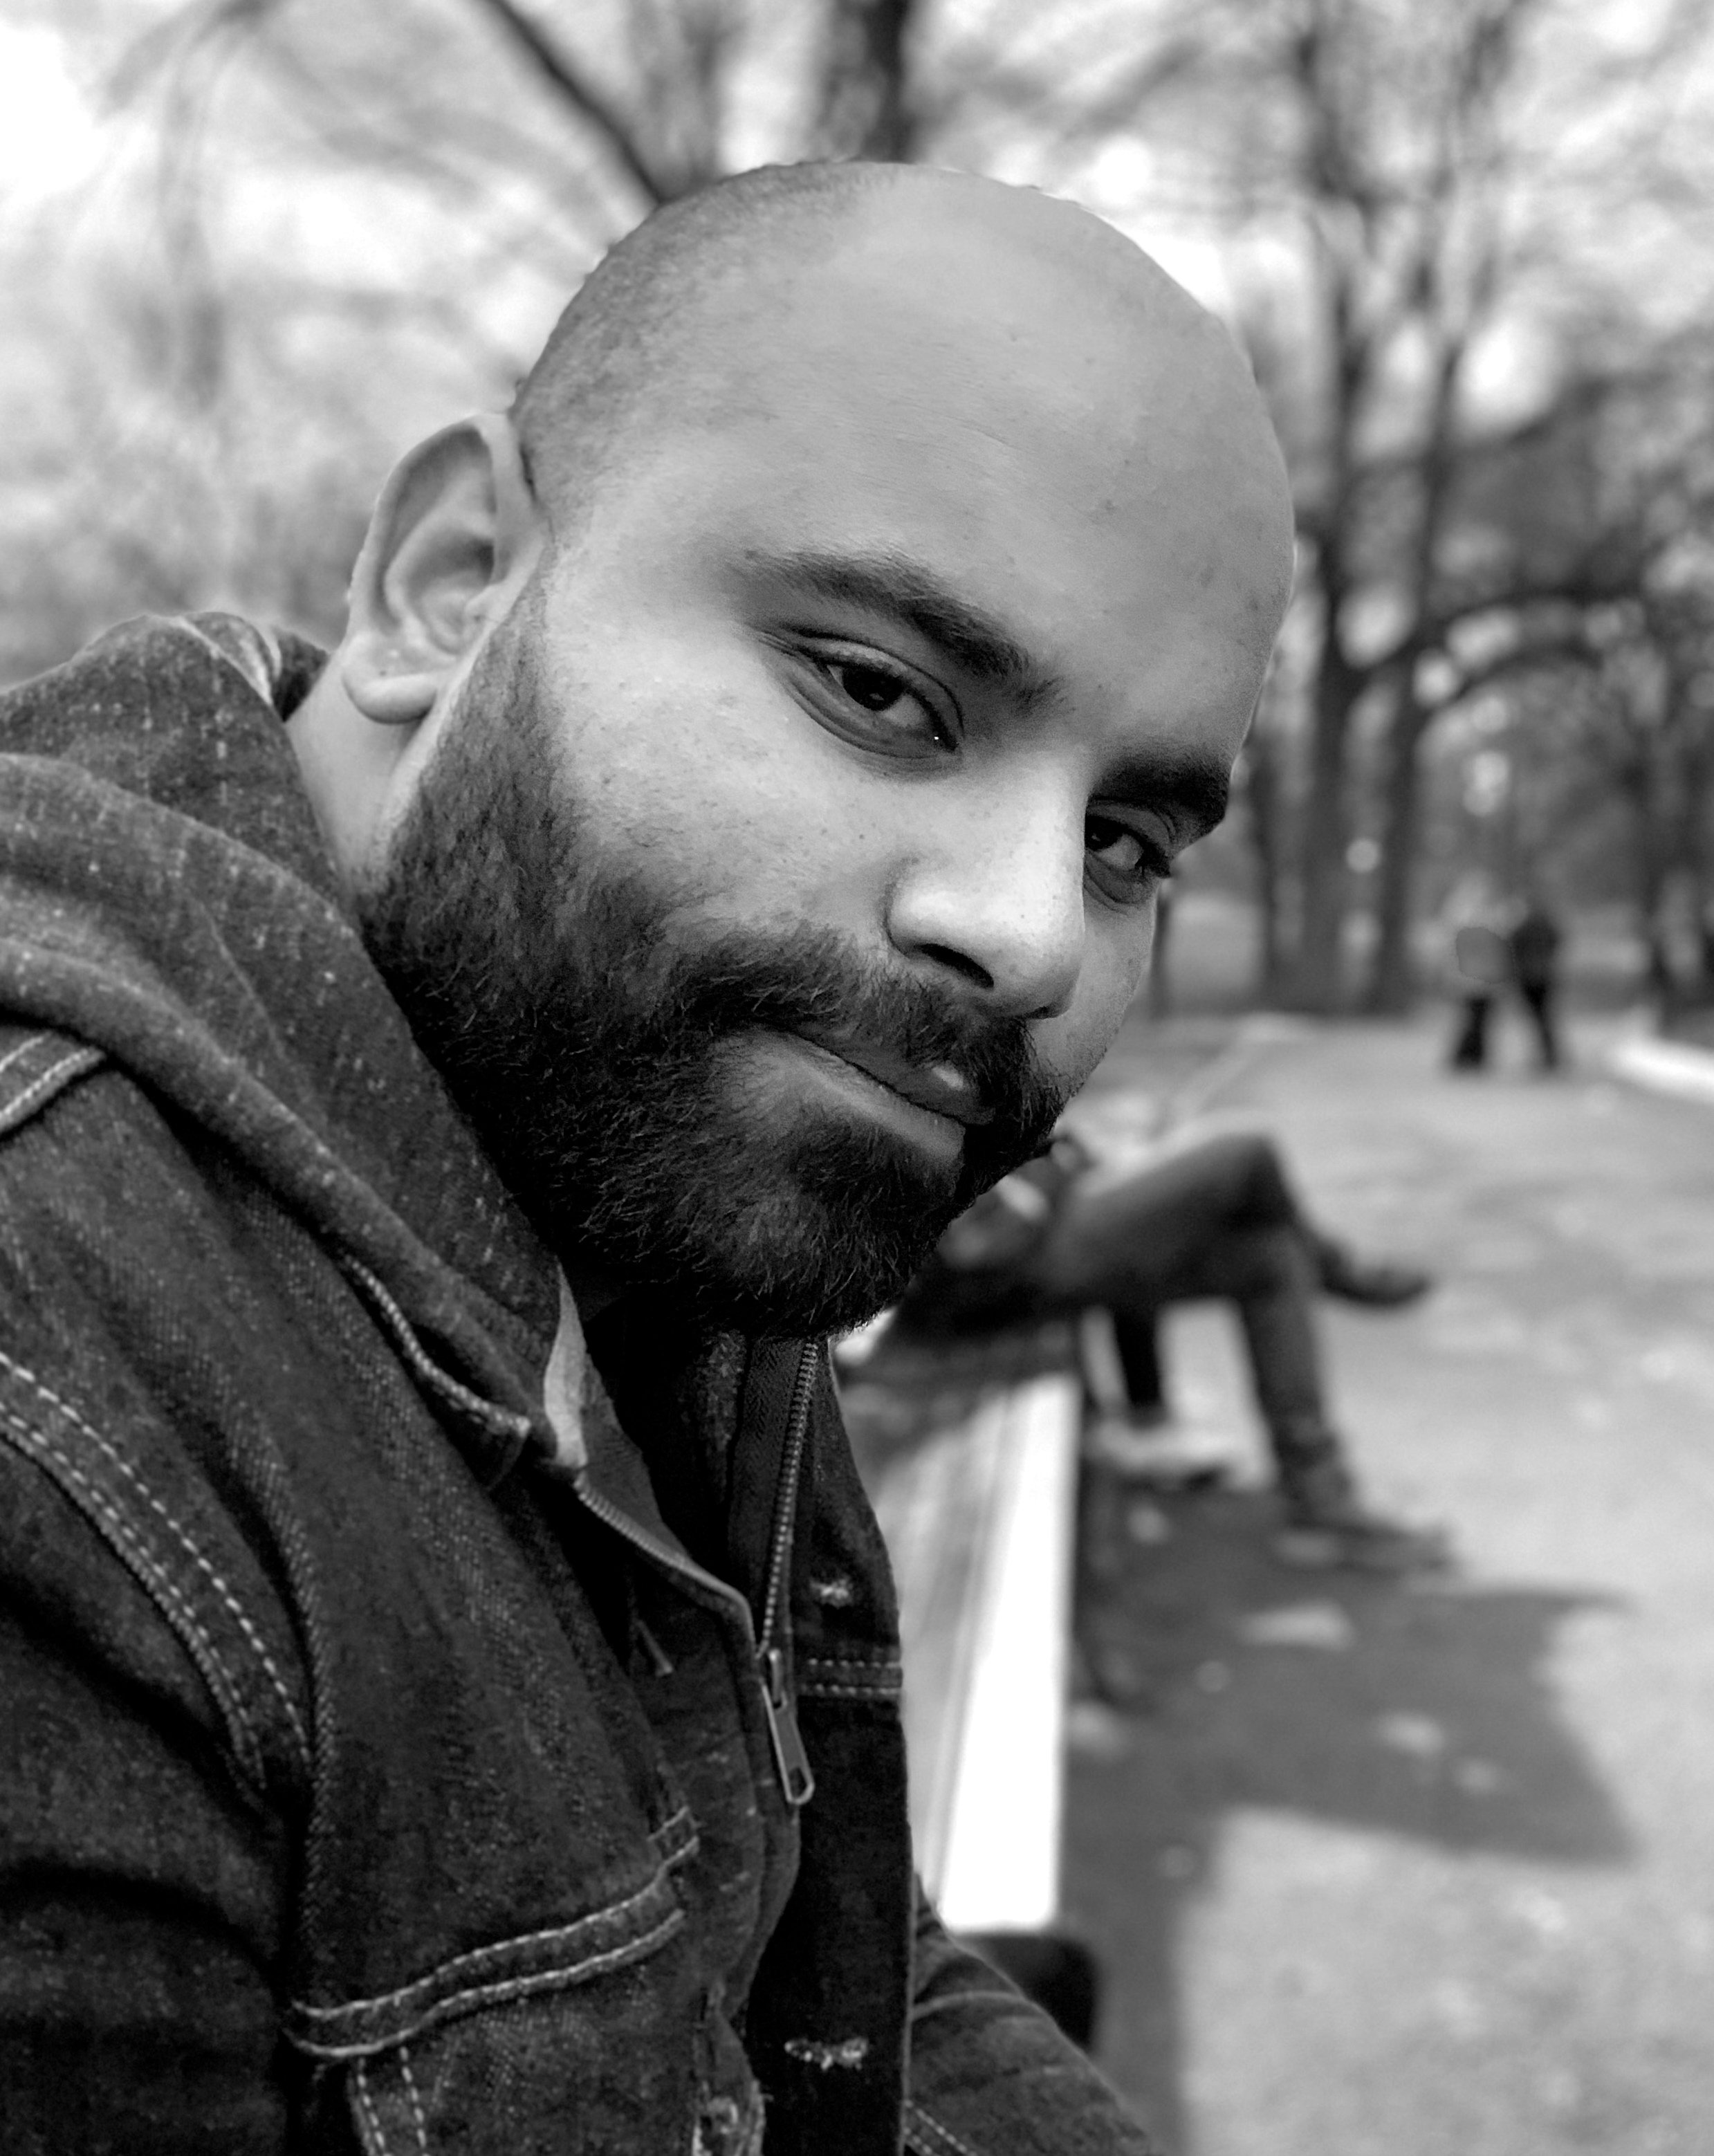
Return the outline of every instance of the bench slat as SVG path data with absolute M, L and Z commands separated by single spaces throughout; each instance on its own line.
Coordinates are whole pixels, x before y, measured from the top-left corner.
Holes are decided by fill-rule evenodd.
M 875 1498 L 900 1589 L 912 1825 L 918 1866 L 948 1926 L 963 1931 L 1034 1930 L 1049 1925 L 1056 1916 L 1080 1385 L 1074 1376 L 1055 1373 L 1023 1378 L 984 1393 L 966 1416 L 890 1463 Z

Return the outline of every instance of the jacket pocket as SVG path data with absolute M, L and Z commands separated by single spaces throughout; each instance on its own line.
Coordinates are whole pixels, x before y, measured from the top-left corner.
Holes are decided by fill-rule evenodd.
M 695 2035 L 700 1996 L 684 1912 L 665 1865 L 640 1891 L 572 1923 L 521 1935 L 458 1956 L 385 1997 L 289 2009 L 285 2034 L 298 2051 L 342 2070 L 348 2112 L 367 2155 L 552 2156 L 629 2148 L 690 2152 L 695 2128 Z

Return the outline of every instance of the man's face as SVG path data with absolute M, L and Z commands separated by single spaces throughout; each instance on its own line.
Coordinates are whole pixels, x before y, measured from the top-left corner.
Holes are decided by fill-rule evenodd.
M 863 249 L 732 376 L 720 419 L 641 441 L 478 656 L 365 911 L 372 940 L 426 1042 L 522 1200 L 576 1270 L 675 1290 L 710 1317 L 788 1331 L 851 1324 L 894 1293 L 955 1212 L 1031 1149 L 1110 1045 L 1147 965 L 1159 874 L 1217 815 L 1276 621 L 1280 539 L 1265 490 L 1209 444 L 1193 384 L 1132 386 L 1111 337 L 1055 326 L 1050 293 L 962 340 L 944 325 L 994 314 L 992 263 L 962 292 L 942 251 L 931 303 L 897 234 Z
M 561 716 L 543 690 L 534 638 L 510 627 L 488 644 L 377 881 L 358 894 L 367 942 L 418 1034 L 521 1202 L 576 1276 L 664 1291 L 694 1313 L 750 1329 L 814 1332 L 858 1322 L 898 1290 L 945 1223 L 1047 1137 L 1063 1098 L 1038 1070 L 1025 1025 L 979 1016 L 815 923 L 765 921 L 685 933 L 672 927 L 647 870 L 604 845 L 561 768 Z M 921 1147 L 882 1118 L 758 1105 L 742 1075 L 758 1034 L 829 1044 L 885 1065 L 900 1086 L 956 1095 L 967 1119 L 957 1145 Z

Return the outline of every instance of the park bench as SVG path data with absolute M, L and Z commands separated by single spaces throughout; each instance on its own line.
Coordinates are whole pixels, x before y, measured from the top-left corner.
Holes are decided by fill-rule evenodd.
M 854 1448 L 889 1548 L 900 1596 L 911 1822 L 918 1870 L 945 1922 L 1012 1966 L 1005 1941 L 1052 1938 L 1057 1923 L 1066 1702 L 1070 1683 L 1079 1445 L 1084 1387 L 1075 1328 L 1051 1324 L 972 1343 L 882 1343 L 846 1375 L 842 1387 Z

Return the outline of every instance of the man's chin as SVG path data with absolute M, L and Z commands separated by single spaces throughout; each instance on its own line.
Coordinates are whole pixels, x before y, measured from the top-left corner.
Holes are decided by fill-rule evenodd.
M 896 1300 L 928 1252 L 922 1238 L 913 1237 L 908 1251 L 887 1246 L 886 1239 L 849 1237 L 837 1250 L 819 1239 L 800 1248 L 798 1263 L 792 1263 L 792 1236 L 780 1234 L 762 1253 L 723 1244 L 686 1255 L 687 1261 L 667 1274 L 639 1282 L 683 1316 L 712 1328 L 775 1337 L 816 1337 L 853 1331 Z
M 711 1131 L 690 1157 L 681 1157 L 670 1188 L 656 1187 L 640 1206 L 598 1208 L 567 1240 L 580 1258 L 669 1301 L 696 1322 L 755 1334 L 812 1336 L 850 1330 L 896 1299 L 965 1200 L 959 1177 L 889 1136 L 812 1119 L 764 1139 L 752 1127 L 742 1135 L 729 1129 L 723 1145 Z

